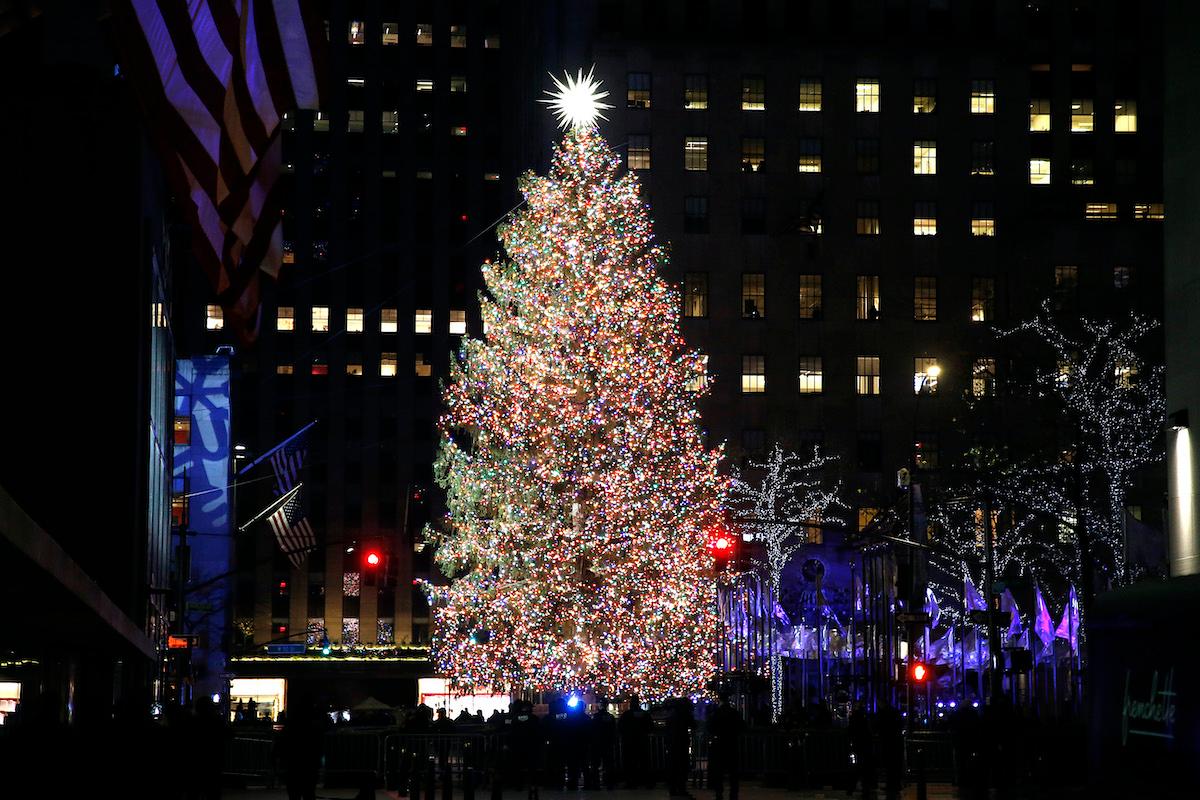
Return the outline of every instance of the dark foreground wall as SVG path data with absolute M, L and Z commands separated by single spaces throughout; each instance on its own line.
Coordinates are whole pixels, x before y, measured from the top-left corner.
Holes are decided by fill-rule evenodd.
M 1200 666 L 1194 634 L 1200 614 L 1200 576 L 1191 576 L 1162 583 L 1147 583 L 1098 597 L 1091 617 L 1088 674 L 1090 772 L 1101 797 L 1194 797 L 1200 789 Z

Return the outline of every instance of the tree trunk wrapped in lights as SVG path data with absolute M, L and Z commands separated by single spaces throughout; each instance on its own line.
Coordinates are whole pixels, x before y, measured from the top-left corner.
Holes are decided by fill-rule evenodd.
M 713 570 L 704 529 L 719 522 L 727 482 L 717 474 L 721 452 L 704 447 L 696 401 L 704 367 L 700 354 L 686 349 L 679 332 L 679 296 L 656 274 L 665 254 L 652 240 L 651 225 L 633 173 L 619 174 L 620 163 L 589 118 L 572 126 L 556 151 L 548 179 L 527 174 L 520 183 L 527 205 L 499 230 L 508 260 L 482 265 L 486 289 L 480 299 L 485 338 L 465 340 L 443 392 L 446 406 L 435 476 L 447 493 L 448 514 L 440 528 L 427 530 L 448 585 L 432 587 L 433 658 L 457 687 L 634 693 L 651 699 L 702 692 L 714 673 L 714 648 L 718 640 Z

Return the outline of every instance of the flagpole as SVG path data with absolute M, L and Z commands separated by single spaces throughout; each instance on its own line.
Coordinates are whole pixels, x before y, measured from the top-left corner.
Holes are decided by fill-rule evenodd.
M 237 475 L 243 475 L 257 465 L 268 458 L 280 449 L 307 431 L 317 423 L 317 420 L 313 420 L 295 433 L 285 439 L 260 456 L 238 472 Z
M 239 532 L 243 532 L 253 524 L 264 517 L 272 513 L 289 500 L 304 485 L 301 481 L 289 491 L 283 495 L 275 499 L 270 503 L 258 514 L 250 520 L 238 527 Z

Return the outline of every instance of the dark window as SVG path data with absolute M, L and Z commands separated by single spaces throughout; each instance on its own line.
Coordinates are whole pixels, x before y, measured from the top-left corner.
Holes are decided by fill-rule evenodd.
M 972 141 L 972 157 L 971 176 L 994 176 L 994 141 Z
M 879 174 L 879 139 L 871 139 L 857 139 L 856 144 L 856 162 L 858 174 L 869 175 Z
M 882 472 L 882 446 L 880 433 L 873 431 L 860 431 L 858 435 L 857 452 L 858 470 L 865 472 Z
M 707 233 L 709 229 L 708 212 L 708 198 L 703 196 L 691 196 L 685 198 L 685 233 Z
M 627 107 L 632 108 L 650 108 L 651 100 L 651 74 L 643 72 L 633 72 L 628 74 Z
M 743 199 L 742 220 L 742 233 L 747 234 L 766 234 L 766 210 L 765 199 L 761 197 L 751 197 Z

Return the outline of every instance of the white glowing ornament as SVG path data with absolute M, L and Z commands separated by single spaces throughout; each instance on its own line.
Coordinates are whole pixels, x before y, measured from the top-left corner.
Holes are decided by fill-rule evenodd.
M 592 126 L 597 119 L 607 119 L 600 110 L 614 108 L 611 104 L 600 102 L 610 94 L 606 91 L 599 92 L 600 82 L 593 78 L 594 66 L 585 77 L 579 69 L 576 79 L 567 74 L 565 84 L 551 73 L 551 77 L 557 87 L 556 91 L 546 91 L 550 98 L 538 101 L 550 106 L 561 128 L 579 129 Z

